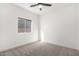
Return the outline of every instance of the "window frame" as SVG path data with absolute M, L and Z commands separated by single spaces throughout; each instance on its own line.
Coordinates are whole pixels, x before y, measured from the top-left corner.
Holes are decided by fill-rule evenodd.
M 28 19 L 20 17 L 18 17 L 18 29 L 18 33 L 30 33 L 31 31 L 31 23 L 32 21 Z M 24 23 L 24 29 L 23 30 L 25 31 L 19 31 L 19 30 L 23 28 L 20 28 L 21 23 L 19 23 L 20 19 L 22 21 L 23 19 Z

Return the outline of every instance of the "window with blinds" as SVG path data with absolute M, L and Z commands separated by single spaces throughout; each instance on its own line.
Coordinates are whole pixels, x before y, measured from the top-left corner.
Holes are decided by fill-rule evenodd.
M 18 17 L 18 31 L 19 33 L 24 32 L 31 32 L 31 20 L 26 19 L 24 18 Z

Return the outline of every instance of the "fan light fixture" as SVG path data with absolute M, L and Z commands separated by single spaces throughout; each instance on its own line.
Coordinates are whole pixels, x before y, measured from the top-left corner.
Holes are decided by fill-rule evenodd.
M 38 7 L 40 10 L 41 11 L 43 6 L 42 5 L 38 5 Z
M 39 5 L 38 8 L 42 8 L 42 5 Z
M 53 4 L 45 3 L 39 3 L 29 6 L 32 7 L 38 6 L 39 9 L 40 7 L 40 12 L 42 10 L 42 6 L 44 6 L 51 7 L 52 5 Z

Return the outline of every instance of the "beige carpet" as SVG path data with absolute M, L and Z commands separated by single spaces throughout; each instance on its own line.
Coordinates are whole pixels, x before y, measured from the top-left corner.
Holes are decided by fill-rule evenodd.
M 0 53 L 1 56 L 79 56 L 79 51 L 72 49 L 59 46 L 47 43 L 43 42 L 36 42 L 38 43 L 33 43 L 29 45 L 26 45 L 16 48 L 3 52 Z

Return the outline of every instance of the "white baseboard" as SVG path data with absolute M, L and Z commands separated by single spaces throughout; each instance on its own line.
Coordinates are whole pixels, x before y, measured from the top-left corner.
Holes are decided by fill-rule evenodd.
M 16 48 L 26 45 L 29 45 L 40 41 L 38 39 L 37 41 L 33 41 L 26 43 L 15 46 L 10 48 L 5 48 L 7 49 L 0 50 L 0 53 L 3 52 Z
M 46 41 L 44 42 L 48 43 L 60 46 L 72 49 L 79 51 L 79 48 L 74 48 L 66 46 L 59 44 L 58 44 L 54 42 L 54 43 L 50 41 Z

